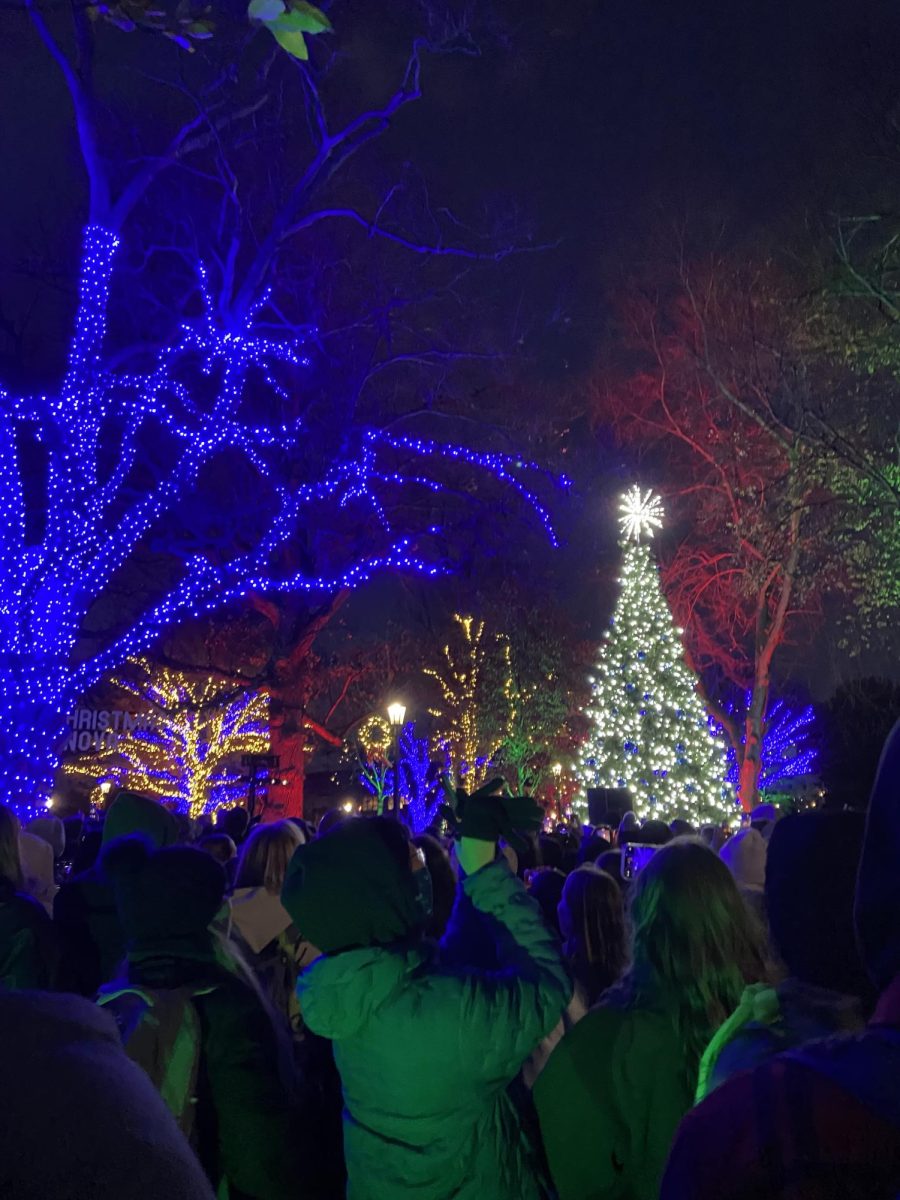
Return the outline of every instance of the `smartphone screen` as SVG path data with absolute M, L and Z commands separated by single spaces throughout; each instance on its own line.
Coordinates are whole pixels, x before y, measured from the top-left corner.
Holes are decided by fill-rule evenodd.
M 656 852 L 657 847 L 648 845 L 625 843 L 622 849 L 622 878 L 627 879 L 634 879 L 647 864 Z

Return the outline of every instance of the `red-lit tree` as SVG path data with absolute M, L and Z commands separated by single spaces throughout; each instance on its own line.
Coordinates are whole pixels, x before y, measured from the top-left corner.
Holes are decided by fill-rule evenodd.
M 796 637 L 808 636 L 826 595 L 848 583 L 840 549 L 852 515 L 850 500 L 836 485 L 837 473 L 848 465 L 840 445 L 852 446 L 864 464 L 871 456 L 853 426 L 853 402 L 859 403 L 858 383 L 809 341 L 809 310 L 798 285 L 773 264 L 710 258 L 699 266 L 680 261 L 675 270 L 659 270 L 653 287 L 632 286 L 620 308 L 620 330 L 630 355 L 626 371 L 603 371 L 594 393 L 594 414 L 613 423 L 623 439 L 653 462 L 644 471 L 658 476 L 681 539 L 663 563 L 663 585 L 677 619 L 685 628 L 689 658 L 705 683 L 708 704 L 728 733 L 740 761 L 739 793 L 745 809 L 755 804 L 772 673 L 780 648 Z M 745 712 L 734 715 L 718 703 L 728 685 L 750 698 Z

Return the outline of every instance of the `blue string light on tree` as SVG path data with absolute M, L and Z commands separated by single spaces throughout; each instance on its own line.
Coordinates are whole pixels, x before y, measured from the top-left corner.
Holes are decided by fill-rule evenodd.
M 761 750 L 761 767 L 758 786 L 761 792 L 770 791 L 815 773 L 819 754 L 818 747 L 810 740 L 814 737 L 815 713 L 811 704 L 798 711 L 793 711 L 783 699 L 771 704 L 766 717 Z M 726 750 L 728 761 L 727 781 L 736 788 L 740 778 L 740 766 L 735 748 L 726 740 Z M 725 736 L 722 726 L 711 717 L 711 728 Z M 749 706 L 753 694 L 748 692 L 744 703 Z M 734 706 L 729 704 L 728 711 L 734 712 Z
M 93 224 L 85 229 L 74 326 L 63 378 L 53 393 L 16 396 L 0 393 L 0 787 L 24 818 L 45 805 L 53 783 L 67 716 L 83 692 L 128 659 L 145 652 L 164 630 L 187 618 L 203 615 L 253 592 L 297 592 L 313 595 L 359 586 L 381 571 L 403 571 L 439 576 L 447 565 L 431 550 L 442 530 L 432 527 L 411 533 L 393 528 L 386 499 L 399 489 L 458 493 L 458 481 L 446 480 L 447 467 L 455 464 L 487 474 L 517 493 L 556 541 L 547 509 L 525 478 L 538 468 L 513 456 L 398 436 L 376 429 L 348 431 L 342 450 L 316 478 L 288 485 L 279 474 L 279 461 L 303 441 L 303 422 L 251 422 L 244 411 L 254 388 L 264 387 L 278 400 L 297 386 L 294 375 L 308 365 L 314 334 L 280 340 L 262 335 L 257 320 L 267 295 L 224 326 L 202 270 L 198 271 L 203 308 L 142 371 L 112 370 L 104 355 L 110 291 L 118 239 L 111 230 Z M 199 552 L 188 558 L 176 583 L 100 649 L 83 639 L 85 617 L 141 543 L 190 497 L 208 463 L 226 451 L 239 453 L 270 489 L 274 512 L 253 546 L 224 561 Z M 320 574 L 276 571 L 280 551 L 322 505 L 376 515 L 382 532 L 377 544 Z M 40 444 L 46 461 L 45 506 L 40 522 L 29 512 L 29 527 L 40 532 L 28 537 L 23 476 L 35 456 L 22 446 L 29 437 Z M 161 436 L 174 442 L 173 462 L 155 473 L 140 470 L 143 443 Z M 199 367 L 204 389 L 190 382 Z

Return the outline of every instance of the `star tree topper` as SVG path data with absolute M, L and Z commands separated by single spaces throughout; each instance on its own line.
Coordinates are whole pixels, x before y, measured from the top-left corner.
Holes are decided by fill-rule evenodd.
M 645 496 L 638 485 L 634 485 L 623 495 L 619 510 L 621 514 L 619 522 L 624 539 L 639 542 L 642 536 L 651 538 L 655 530 L 662 527 L 663 508 L 660 498 L 648 489 Z

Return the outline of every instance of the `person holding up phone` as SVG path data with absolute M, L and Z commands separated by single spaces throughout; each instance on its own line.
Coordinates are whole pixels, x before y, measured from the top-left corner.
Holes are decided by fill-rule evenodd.
M 401 823 L 382 818 L 352 820 L 296 852 L 288 871 L 281 900 L 296 924 L 324 954 L 300 976 L 298 989 L 304 1020 L 312 1031 L 332 1040 L 343 1087 L 348 1196 L 355 1200 L 434 1200 L 452 1195 L 459 1200 L 536 1200 L 541 1194 L 536 1166 L 506 1089 L 531 1051 L 556 1024 L 573 991 L 557 940 L 547 929 L 536 906 L 497 850 L 497 841 L 540 826 L 542 811 L 528 798 L 500 797 L 487 787 L 472 795 L 456 794 L 451 815 L 458 834 L 457 857 L 463 876 L 441 958 L 421 937 L 428 914 L 428 874 Z M 497 955 L 494 971 L 485 969 L 477 959 L 488 941 Z

